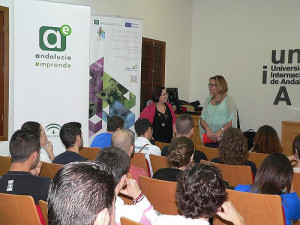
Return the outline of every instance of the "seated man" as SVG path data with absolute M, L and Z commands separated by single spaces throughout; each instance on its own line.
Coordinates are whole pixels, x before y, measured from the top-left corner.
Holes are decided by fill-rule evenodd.
M 193 134 L 194 130 L 194 124 L 193 119 L 190 115 L 186 114 L 183 114 L 178 117 L 175 124 L 174 125 L 174 132 L 176 133 L 176 137 L 184 137 L 191 138 Z M 201 159 L 202 160 L 207 160 L 207 158 L 205 154 L 203 152 L 199 151 L 195 151 L 194 155 L 194 159 L 193 157 L 195 163 L 199 163 Z M 161 154 L 163 156 L 168 156 L 170 152 L 169 145 L 163 148 Z
M 37 207 L 38 213 L 42 224 L 45 224 L 42 214 L 40 210 L 38 201 L 41 200 L 47 201 L 48 191 L 51 180 L 46 177 L 35 176 L 30 173 L 36 170 L 40 171 L 40 166 L 37 166 L 39 161 L 40 155 L 40 141 L 39 134 L 33 131 L 21 129 L 16 131 L 12 136 L 10 141 L 9 148 L 10 153 L 11 157 L 11 165 L 9 170 L 0 180 L 0 192 L 3 193 L 18 195 L 28 195 L 32 196 Z
M 151 144 L 150 140 L 152 139 L 152 135 L 153 131 L 151 122 L 147 119 L 145 118 L 141 118 L 136 121 L 134 126 L 136 132 L 138 136 L 134 144 L 135 146 L 135 153 L 144 153 L 149 165 L 151 176 L 153 175 L 150 158 L 149 155 L 150 154 L 161 156 L 161 152 L 160 148 L 156 146 Z
M 114 198 L 114 182 L 112 172 L 106 165 L 89 162 L 74 162 L 62 167 L 54 177 L 49 189 L 48 208 L 48 215 L 49 225 L 82 225 L 86 224 L 101 225 L 107 225 L 111 223 L 111 218 L 113 218 Z
M 152 209 L 150 213 L 149 211 L 147 214 L 151 213 L 155 213 L 152 207 L 148 207 L 150 204 L 146 197 L 137 202 L 133 205 L 125 205 L 124 202 L 118 195 L 120 192 L 127 195 L 131 197 L 135 200 L 140 196 L 142 196 L 141 191 L 137 183 L 134 179 L 129 179 L 125 176 L 129 169 L 130 161 L 129 156 L 125 152 L 118 148 L 114 147 L 111 147 L 99 152 L 96 158 L 96 163 L 102 163 L 107 165 L 113 170 L 114 174 L 116 202 L 115 205 L 115 221 L 117 225 L 121 224 L 120 223 L 120 218 L 124 216 L 125 217 L 137 222 L 144 224 L 151 224 L 151 221 L 146 217 L 146 212 Z M 147 207 L 143 206 L 147 205 Z
M 111 145 L 111 140 L 113 133 L 114 133 L 119 130 L 122 130 L 124 126 L 124 120 L 121 118 L 117 116 L 113 116 L 111 117 L 110 117 L 107 123 L 107 132 L 103 133 L 100 134 L 95 137 L 91 144 L 91 147 L 99 147 L 102 149 L 106 147 L 110 147 Z
M 127 153 L 130 159 L 131 158 L 134 148 L 134 138 L 132 133 L 128 130 L 121 130 L 116 132 L 115 132 L 112 137 L 112 146 L 115 147 L 119 148 Z M 147 177 L 147 174 L 143 168 L 131 164 L 129 168 L 129 172 L 132 176 L 132 178 L 138 181 L 139 184 L 139 176 L 142 175 Z
M 65 146 L 67 150 L 54 158 L 53 163 L 60 164 L 67 164 L 71 162 L 80 161 L 85 162 L 83 161 L 88 161 L 87 159 L 79 155 L 79 151 L 83 148 L 83 144 L 81 128 L 81 124 L 77 122 L 70 122 L 63 125 L 60 131 L 60 136 L 61 140 Z

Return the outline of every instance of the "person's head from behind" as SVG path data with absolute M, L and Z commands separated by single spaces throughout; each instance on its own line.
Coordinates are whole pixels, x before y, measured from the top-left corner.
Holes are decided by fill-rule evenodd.
M 118 130 L 122 130 L 124 127 L 124 120 L 118 116 L 113 116 L 109 118 L 107 124 L 107 130 L 108 132 L 112 132 L 112 133 L 117 131 Z
M 113 213 L 114 201 L 114 188 L 113 173 L 106 164 L 98 164 L 91 162 L 74 162 L 66 165 L 61 168 L 54 177 L 49 188 L 48 203 L 48 213 L 49 225 L 72 225 L 76 224 L 85 225 L 99 225 L 97 224 L 105 225 L 110 224 L 110 218 Z
M 37 132 L 39 136 L 40 140 L 40 142 L 41 146 L 45 146 L 46 144 L 47 138 L 45 134 L 45 132 L 43 128 L 38 122 L 32 121 L 28 121 L 24 123 L 21 127 L 21 129 L 25 129 Z
M 229 128 L 224 131 L 223 136 L 220 141 L 219 144 L 219 158 L 220 162 L 224 164 L 235 165 L 241 165 L 245 163 L 247 159 L 248 155 L 248 142 L 243 133 L 240 129 L 234 128 Z
M 61 128 L 60 133 L 60 137 L 64 145 L 65 145 L 66 149 L 68 149 L 72 147 L 77 146 L 79 149 L 80 151 L 83 147 L 83 144 L 81 128 L 81 124 L 77 122 L 71 122 L 64 124 Z
M 152 136 L 152 125 L 150 121 L 148 119 L 144 118 L 141 118 L 137 120 L 134 125 L 135 129 L 136 132 L 139 137 L 142 136 L 148 139 L 149 140 L 151 140 Z
M 177 137 L 184 136 L 190 138 L 193 134 L 194 128 L 194 124 L 193 119 L 190 115 L 186 114 L 183 114 L 178 117 L 175 124 L 175 129 L 174 129 L 176 133 Z
M 259 128 L 255 136 L 253 141 L 254 143 L 253 150 L 254 152 L 263 153 L 270 154 L 268 153 L 278 152 L 282 152 L 282 148 L 276 131 L 273 127 L 266 125 L 264 125 Z
M 292 146 L 293 150 L 293 152 L 299 160 L 300 156 L 300 135 L 297 135 L 293 140 Z
M 220 75 L 216 75 L 212 77 L 210 77 L 209 82 L 210 80 L 210 84 L 216 85 L 214 86 L 210 86 L 211 89 L 212 87 L 212 94 L 225 94 L 228 90 L 228 85 L 224 77 Z
M 291 188 L 291 184 L 293 176 L 293 169 L 289 160 L 284 154 L 280 153 L 272 153 L 266 157 L 262 163 L 257 171 L 252 189 L 253 192 L 258 192 L 264 194 L 279 194 L 286 193 L 290 192 Z
M 205 218 L 207 219 L 213 217 L 220 209 L 222 205 L 227 199 L 227 195 L 225 187 L 219 170 L 215 166 L 203 164 L 195 164 L 195 165 L 185 170 L 178 180 L 176 192 L 176 198 L 178 205 L 179 211 L 187 218 L 197 219 L 200 218 Z
M 188 166 L 193 162 L 194 146 L 193 141 L 190 139 L 186 137 L 178 137 L 180 138 L 173 139 L 171 143 L 170 144 L 169 149 L 170 153 L 168 157 L 168 162 L 171 167 L 180 168 L 184 169 L 184 168 Z
M 102 150 L 98 153 L 95 162 L 101 164 L 101 163 L 105 164 L 111 168 L 114 173 L 114 181 L 116 188 L 115 188 L 117 193 L 116 194 L 122 189 L 125 184 L 125 181 L 126 175 L 129 169 L 130 164 L 130 160 L 128 154 L 127 156 L 126 152 L 116 147 L 110 147 L 103 150 Z
M 132 155 L 134 148 L 134 137 L 132 133 L 128 130 L 119 130 L 112 135 L 112 139 L 111 142 L 113 147 L 116 147 L 121 149 L 127 153 L 129 157 Z
M 155 87 L 152 93 L 152 98 L 153 102 L 158 103 L 158 102 L 162 103 L 166 103 L 167 101 L 168 95 L 166 91 L 166 88 L 164 87 Z
M 12 136 L 9 145 L 9 149 L 11 157 L 12 163 L 23 163 L 27 162 L 31 165 L 31 169 L 35 168 L 39 160 L 40 152 L 40 143 L 39 134 L 36 132 L 29 130 L 24 129 L 20 129 L 15 132 Z

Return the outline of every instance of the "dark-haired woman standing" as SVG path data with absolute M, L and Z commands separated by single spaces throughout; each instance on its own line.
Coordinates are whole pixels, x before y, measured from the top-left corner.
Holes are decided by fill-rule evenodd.
M 153 102 L 146 107 L 143 111 L 140 116 L 140 118 L 144 118 L 148 119 L 151 123 L 153 127 L 153 137 L 155 141 L 163 142 L 166 143 L 170 143 L 173 137 L 173 124 L 175 123 L 176 119 L 172 106 L 167 102 L 168 96 L 165 87 L 156 87 L 153 93 L 152 94 L 152 98 Z

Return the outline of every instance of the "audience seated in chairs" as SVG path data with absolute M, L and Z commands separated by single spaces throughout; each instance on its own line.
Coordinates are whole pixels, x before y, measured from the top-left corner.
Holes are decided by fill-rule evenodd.
M 256 171 L 256 165 L 251 161 L 247 160 L 248 155 L 248 151 L 247 140 L 244 136 L 240 129 L 234 128 L 229 128 L 224 131 L 224 132 L 222 137 L 219 143 L 219 157 L 211 160 L 213 162 L 224 164 L 233 165 L 246 165 L 251 167 L 251 171 L 255 177 Z
M 174 131 L 176 135 L 177 139 L 179 137 L 184 137 L 191 138 L 193 134 L 194 130 L 194 124 L 193 119 L 190 115 L 186 114 L 183 114 L 178 117 L 174 125 Z M 199 163 L 201 159 L 202 160 L 207 160 L 207 158 L 205 154 L 203 152 L 199 151 L 195 151 L 193 159 L 195 163 Z M 163 148 L 161 154 L 163 156 L 168 156 L 170 152 L 170 150 L 169 145 Z
M 40 153 L 40 139 L 38 133 L 30 130 L 22 129 L 16 131 L 12 136 L 10 141 L 9 148 L 11 156 L 11 165 L 8 173 L 5 174 L 0 180 L 0 192 L 3 193 L 18 195 L 28 195 L 32 196 L 36 205 L 38 205 L 38 200 L 47 200 L 49 186 L 51 181 L 49 178 L 31 175 L 31 171 L 38 165 Z M 42 222 L 43 221 L 42 216 L 40 211 L 38 211 Z M 34 172 L 39 171 L 39 169 Z M 39 207 L 36 208 L 39 210 Z
M 115 193 L 116 197 L 115 208 L 115 221 L 117 225 L 120 225 L 120 217 L 125 217 L 137 222 L 144 224 L 151 224 L 151 220 L 150 222 L 144 214 L 152 208 L 144 207 L 146 205 L 150 205 L 150 204 L 146 197 L 141 198 L 142 194 L 140 189 L 135 179 L 128 179 L 126 175 L 128 171 L 130 163 L 129 156 L 122 150 L 118 148 L 114 147 L 110 147 L 103 150 L 99 152 L 96 158 L 96 163 L 102 163 L 108 165 L 112 169 L 114 173 Z M 125 205 L 124 202 L 118 195 L 120 192 L 134 199 L 134 205 Z
M 63 125 L 60 131 L 60 137 L 62 142 L 65 146 L 67 150 L 54 158 L 53 163 L 58 164 L 67 164 L 71 162 L 80 161 L 88 161 L 87 159 L 79 155 L 79 151 L 83 148 L 83 144 L 81 128 L 81 124 L 77 122 L 70 122 Z
M 249 151 L 253 152 L 269 154 L 274 152 L 278 152 L 280 153 L 283 151 L 276 131 L 273 127 L 266 125 L 264 125 L 259 128 L 254 138 L 253 143 L 254 143 L 253 148 Z
M 156 146 L 151 144 L 150 140 L 152 139 L 153 128 L 151 123 L 148 119 L 144 118 L 139 118 L 135 123 L 134 127 L 138 137 L 135 141 L 134 146 L 135 144 L 135 153 L 144 153 L 146 158 L 148 162 L 149 167 L 151 176 L 153 175 L 153 173 L 151 165 L 150 154 L 160 156 L 161 152 L 160 148 Z
M 286 225 L 292 224 L 291 220 L 292 221 L 300 220 L 300 200 L 296 193 L 292 191 L 291 186 L 292 181 L 293 177 L 293 170 L 291 165 L 287 157 L 280 153 L 272 153 L 265 159 L 259 168 L 256 175 L 255 180 L 253 185 L 240 185 L 236 186 L 235 190 L 240 191 L 257 193 L 266 194 L 270 194 L 279 195 L 282 200 L 282 205 L 284 210 Z
M 193 163 L 194 149 L 194 145 L 191 139 L 190 139 L 186 137 L 178 137 L 180 138 L 173 139 L 170 145 L 170 153 L 168 157 L 168 161 L 170 166 L 170 168 L 164 168 L 157 170 L 153 176 L 153 178 L 162 180 L 171 181 L 177 181 L 178 177 L 182 172 L 184 170 L 190 165 Z
M 49 225 L 67 225 L 82 224 L 107 225 L 111 223 L 111 219 L 114 215 L 114 200 L 115 202 L 113 173 L 110 168 L 103 164 L 98 164 L 91 162 L 73 162 L 62 167 L 55 176 L 49 188 L 48 209 L 48 217 Z
M 292 146 L 293 150 L 294 156 L 292 160 L 296 163 L 294 163 L 294 169 L 293 167 L 294 172 L 300 173 L 300 160 L 299 162 L 300 154 L 300 135 L 298 135 L 294 138 Z M 289 158 L 290 160 L 290 157 Z
M 226 202 L 227 196 L 226 190 L 221 176 L 219 171 L 216 167 L 202 164 L 197 164 L 185 170 L 178 180 L 176 195 L 179 211 L 183 214 L 178 216 L 170 215 L 162 215 L 158 217 L 154 224 L 159 225 L 169 224 L 176 225 L 200 224 L 209 225 L 209 218 L 210 218 L 217 214 L 224 219 L 229 221 L 236 225 L 241 225 L 245 224 L 243 218 L 235 209 L 231 202 Z
M 107 122 L 107 132 L 101 133 L 96 136 L 93 140 L 91 144 L 91 147 L 99 147 L 102 149 L 106 147 L 110 147 L 111 145 L 111 140 L 113 133 L 114 133 L 119 130 L 122 130 L 124 127 L 124 120 L 121 118 L 117 116 L 113 116 L 109 118 Z
M 130 159 L 132 155 L 134 150 L 134 137 L 132 133 L 128 130 L 120 130 L 116 132 L 115 132 L 112 137 L 112 146 L 115 147 L 119 148 L 126 152 Z M 145 176 L 147 176 L 147 174 L 144 169 L 141 169 L 143 168 L 131 164 L 129 168 L 129 173 L 132 175 L 133 179 L 137 180 L 139 183 L 138 178 L 140 175 Z

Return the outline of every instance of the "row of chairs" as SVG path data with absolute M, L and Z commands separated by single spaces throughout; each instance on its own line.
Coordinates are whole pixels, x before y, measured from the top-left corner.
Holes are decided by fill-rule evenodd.
M 274 195 L 270 195 L 250 193 L 241 192 L 227 189 L 229 200 L 233 203 L 242 216 L 244 217 L 246 224 L 280 225 L 284 224 L 284 218 L 283 209 L 281 203 L 281 197 Z M 173 215 L 177 215 L 179 214 L 175 198 L 176 186 L 176 182 L 158 180 L 156 179 L 140 176 L 140 184 L 142 192 L 145 194 L 156 210 L 163 214 Z M 214 219 L 214 224 L 219 225 L 226 224 L 230 224 L 220 218 L 217 215 Z M 127 224 L 133 224 L 132 222 Z

